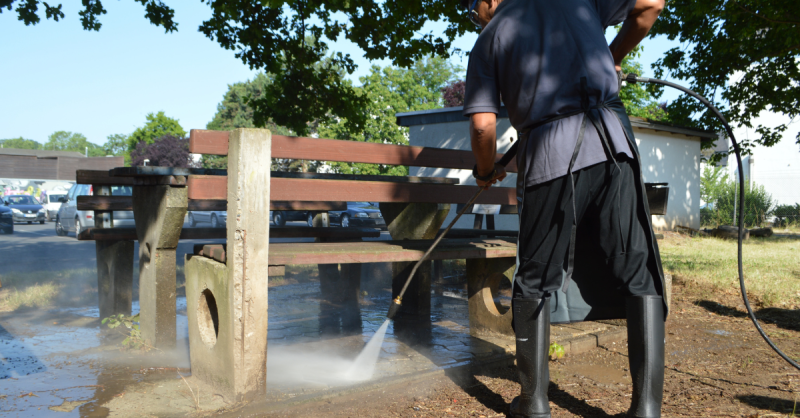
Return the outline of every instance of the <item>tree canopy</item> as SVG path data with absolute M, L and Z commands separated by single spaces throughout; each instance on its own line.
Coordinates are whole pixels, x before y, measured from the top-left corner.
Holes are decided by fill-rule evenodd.
M 360 78 L 362 86 L 356 88 L 369 100 L 363 111 L 367 117 L 363 129 L 356 131 L 350 130 L 346 120 L 340 120 L 334 123 L 319 125 L 318 132 L 320 137 L 380 143 L 408 144 L 408 128 L 397 126 L 395 113 L 431 109 L 444 107 L 442 88 L 462 74 L 463 69 L 440 57 L 428 57 L 416 60 L 409 70 L 390 66 L 383 68 L 372 66 L 369 75 Z M 336 163 L 331 163 L 335 170 L 344 173 L 406 175 L 408 168 L 355 163 Z
M 147 144 L 151 144 L 166 135 L 171 135 L 184 138 L 187 134 L 176 119 L 171 118 L 165 115 L 163 111 L 159 111 L 157 114 L 149 113 L 146 117 L 146 124 L 142 127 L 137 128 L 128 138 L 128 149 L 131 151 L 135 150 L 139 142 L 144 142 Z
M 19 138 L 6 139 L 0 140 L 3 148 L 22 149 L 26 149 L 37 150 L 42 149 L 42 144 L 34 140 L 19 137 Z
M 84 153 L 88 150 L 88 157 L 101 157 L 106 155 L 104 149 L 100 146 L 90 142 L 83 134 L 64 131 L 57 131 L 50 135 L 47 142 L 43 145 L 42 149 L 48 150 L 69 151 Z
M 753 120 L 764 111 L 779 112 L 793 119 L 800 114 L 800 69 L 797 62 L 800 57 L 800 11 L 795 0 L 670 0 L 650 33 L 650 37 L 665 35 L 671 40 L 679 40 L 682 44 L 671 49 L 653 65 L 657 79 L 667 75 L 682 80 L 689 80 L 691 89 L 711 100 L 715 100 L 728 119 L 740 125 L 753 128 Z M 721 126 L 711 113 L 706 111 L 704 105 L 685 95 L 669 104 L 667 110 L 673 122 L 720 131 Z M 756 143 L 771 146 L 778 142 L 787 128 L 786 124 L 775 127 L 759 126 L 755 127 L 760 136 Z M 800 135 L 795 139 L 800 143 Z
M 393 65 L 407 68 L 417 60 L 429 54 L 447 57 L 460 51 L 452 48 L 452 40 L 475 28 L 455 6 L 455 2 L 432 0 L 401 2 L 374 0 L 355 1 L 347 0 L 200 0 L 211 7 L 211 16 L 199 26 L 199 31 L 225 48 L 234 51 L 236 56 L 252 68 L 261 69 L 275 78 L 263 99 L 253 103 L 255 120 L 272 120 L 279 125 L 285 126 L 302 135 L 309 133 L 308 122 L 334 117 L 346 120 L 351 130 L 357 130 L 366 123 L 365 100 L 345 78 L 357 68 L 349 54 L 338 53 L 327 55 L 327 42 L 343 38 L 356 44 L 370 60 L 389 58 Z M 15 2 L 18 19 L 30 26 L 41 21 L 39 7 L 42 3 L 45 17 L 57 21 L 65 17 L 60 5 L 52 6 L 39 0 L 0 0 L 0 9 L 11 10 Z M 179 25 L 174 20 L 174 10 L 160 0 L 134 0 L 145 6 L 145 18 L 169 32 L 176 31 Z M 101 0 L 87 1 L 79 14 L 83 28 L 96 31 L 101 28 L 100 16 L 106 12 Z M 447 27 L 442 35 L 423 28 L 427 22 L 446 21 Z M 309 37 L 317 41 L 308 42 Z

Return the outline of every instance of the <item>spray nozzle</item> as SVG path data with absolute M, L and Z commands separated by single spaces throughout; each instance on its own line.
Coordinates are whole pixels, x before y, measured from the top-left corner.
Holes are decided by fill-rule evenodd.
M 401 299 L 398 295 L 398 297 L 394 299 L 390 305 L 389 310 L 387 316 L 388 319 L 393 319 L 396 315 L 401 305 Z

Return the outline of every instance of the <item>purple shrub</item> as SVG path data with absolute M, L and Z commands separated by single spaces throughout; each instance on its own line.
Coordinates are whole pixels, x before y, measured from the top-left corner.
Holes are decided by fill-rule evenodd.
M 140 166 L 144 165 L 144 160 L 149 159 L 149 166 L 173 167 L 180 168 L 187 168 L 191 167 L 191 156 L 188 149 L 188 139 L 181 138 L 168 134 L 148 145 L 143 141 L 138 143 L 136 147 L 131 153 L 131 166 Z
M 441 89 L 443 95 L 444 107 L 449 107 L 462 106 L 464 102 L 465 91 L 465 87 L 466 83 L 462 80 L 458 80 L 450 83 Z

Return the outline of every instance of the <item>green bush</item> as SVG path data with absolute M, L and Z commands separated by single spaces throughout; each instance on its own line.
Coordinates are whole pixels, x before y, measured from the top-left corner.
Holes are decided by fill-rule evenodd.
M 797 225 L 800 221 L 800 203 L 796 203 L 793 205 L 779 205 L 773 210 L 773 214 L 775 217 L 774 225 L 778 227 L 785 227 L 793 225 Z
M 738 221 L 738 217 L 734 212 L 735 207 L 737 212 L 743 209 L 739 207 L 738 196 L 739 186 L 737 182 L 730 180 L 720 167 L 708 168 L 706 168 L 701 179 L 701 197 L 706 203 L 706 207 L 701 209 L 701 224 L 709 226 L 726 225 L 735 225 Z M 772 197 L 762 185 L 746 181 L 744 189 L 744 219 L 746 227 L 757 227 L 763 225 L 775 209 Z

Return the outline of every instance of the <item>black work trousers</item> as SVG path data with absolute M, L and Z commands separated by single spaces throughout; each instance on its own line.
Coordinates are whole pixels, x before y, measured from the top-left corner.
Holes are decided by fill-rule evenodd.
M 658 295 L 653 281 L 657 280 L 647 266 L 650 249 L 646 235 L 650 226 L 640 205 L 645 204 L 635 180 L 637 174 L 635 162 L 621 155 L 616 164 L 611 160 L 582 169 L 574 173 L 575 189 L 575 214 L 573 210 L 572 191 L 569 175 L 525 189 L 520 217 L 520 231 L 518 245 L 518 267 L 514 282 L 514 297 L 537 298 L 551 294 L 561 286 L 566 273 L 574 216 L 578 216 L 574 259 L 576 280 L 602 280 L 604 285 L 616 289 L 623 296 Z

